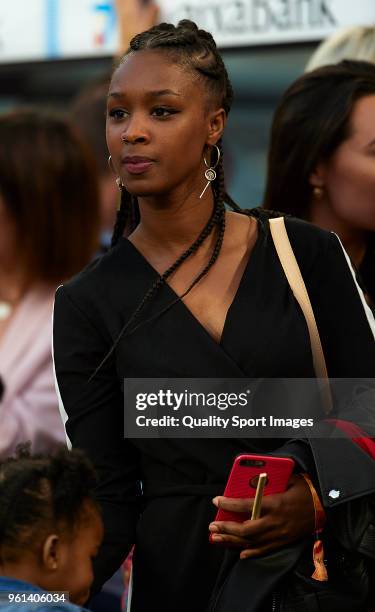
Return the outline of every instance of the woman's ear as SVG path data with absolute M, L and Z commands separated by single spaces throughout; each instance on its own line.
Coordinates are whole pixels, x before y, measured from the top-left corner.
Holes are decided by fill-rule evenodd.
M 209 114 L 208 136 L 207 138 L 206 145 L 210 146 L 214 145 L 219 141 L 223 134 L 227 118 L 225 110 L 222 107 L 218 110 L 214 111 Z
M 323 188 L 325 186 L 326 174 L 326 167 L 324 163 L 320 162 L 315 168 L 313 172 L 310 174 L 309 179 L 309 183 L 311 187 Z
M 46 539 L 43 545 L 42 555 L 42 559 L 44 567 L 50 571 L 54 571 L 58 569 L 59 562 L 60 558 L 60 538 L 55 534 L 50 534 Z

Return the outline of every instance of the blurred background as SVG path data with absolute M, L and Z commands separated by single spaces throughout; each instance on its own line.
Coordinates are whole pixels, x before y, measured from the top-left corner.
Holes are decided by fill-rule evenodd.
M 208 0 L 204 3 L 197 0 L 161 0 L 159 4 L 161 11 L 160 19 L 176 22 L 181 18 L 190 17 L 212 32 L 222 49 L 235 91 L 235 101 L 226 133 L 225 143 L 228 189 L 242 207 L 251 207 L 260 204 L 263 190 L 268 133 L 272 114 L 281 92 L 303 71 L 309 57 L 323 38 L 341 28 L 356 24 L 370 25 L 375 22 L 375 0 L 230 0 Z M 83 87 L 102 75 L 110 71 L 118 39 L 118 22 L 115 1 L 82 0 L 0 0 L 0 112 L 22 105 L 33 105 L 66 110 Z

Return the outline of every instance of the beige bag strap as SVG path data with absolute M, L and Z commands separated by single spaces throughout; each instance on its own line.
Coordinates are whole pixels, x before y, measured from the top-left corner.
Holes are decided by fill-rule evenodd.
M 332 409 L 332 400 L 331 391 L 329 386 L 327 369 L 323 350 L 318 329 L 309 296 L 297 261 L 290 243 L 285 224 L 284 217 L 270 219 L 270 229 L 274 244 L 281 264 L 291 289 L 302 310 L 307 324 L 310 340 L 312 352 L 314 369 L 317 378 L 322 381 L 321 388 L 325 411 L 328 414 Z

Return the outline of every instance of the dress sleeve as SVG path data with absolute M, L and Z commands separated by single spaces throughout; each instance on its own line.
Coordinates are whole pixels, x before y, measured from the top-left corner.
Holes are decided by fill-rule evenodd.
M 98 476 L 96 497 L 102 509 L 105 533 L 103 544 L 95 563 L 95 574 L 94 593 L 120 567 L 134 542 L 140 502 L 139 458 L 137 449 L 128 441 L 124 439 L 123 396 L 113 361 L 110 359 L 95 377 L 89 381 L 90 377 L 109 349 L 110 341 L 81 306 L 74 300 L 65 287 L 59 287 L 55 297 L 53 341 L 54 362 L 57 387 L 61 402 L 61 409 L 66 425 L 67 436 L 73 447 L 84 450 L 94 465 Z

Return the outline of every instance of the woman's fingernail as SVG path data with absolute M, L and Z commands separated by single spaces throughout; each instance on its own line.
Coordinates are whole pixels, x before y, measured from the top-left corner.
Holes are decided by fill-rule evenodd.
M 219 497 L 214 497 L 212 501 L 214 505 L 218 507 L 219 499 Z
M 210 532 L 218 532 L 219 530 L 218 526 L 215 524 L 210 524 L 209 527 Z
M 214 534 L 213 536 L 212 534 L 212 539 L 215 541 L 222 541 L 223 539 L 224 538 L 220 535 Z

